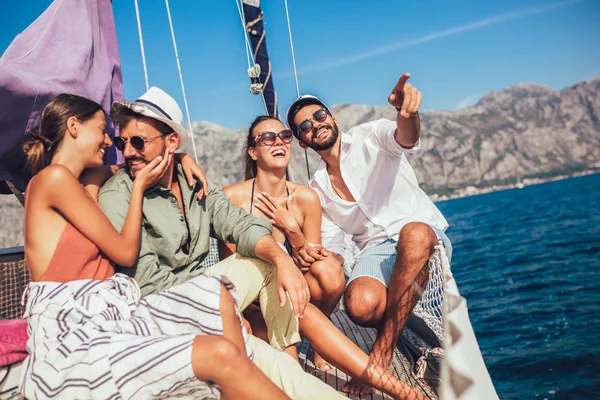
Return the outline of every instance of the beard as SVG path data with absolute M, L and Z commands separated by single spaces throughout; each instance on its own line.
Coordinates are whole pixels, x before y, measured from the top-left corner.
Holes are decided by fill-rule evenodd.
M 334 122 L 334 126 L 328 125 L 323 125 L 319 128 L 325 127 L 330 129 L 332 133 L 327 139 L 319 143 L 315 143 L 314 138 L 309 142 L 304 141 L 310 148 L 318 152 L 321 151 L 325 151 L 331 149 L 337 141 L 339 134 L 339 129 L 338 125 Z M 315 128 L 313 128 L 313 135 L 315 135 L 318 130 Z
M 147 157 L 139 154 L 139 153 L 131 157 L 125 158 L 125 168 L 132 180 L 135 179 L 135 176 L 155 158 L 159 155 L 164 155 L 166 148 L 166 144 L 163 142 L 160 152 L 155 154 L 157 155 L 153 157 Z M 142 166 L 142 168 L 132 168 L 130 163 L 137 160 L 142 161 L 145 165 Z

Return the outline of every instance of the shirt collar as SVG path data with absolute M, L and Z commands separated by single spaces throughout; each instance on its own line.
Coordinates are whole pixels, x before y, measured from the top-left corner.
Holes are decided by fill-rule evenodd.
M 177 178 L 181 188 L 183 194 L 184 189 L 189 189 L 182 166 L 179 162 L 174 160 L 175 165 L 174 168 L 174 173 Z M 161 186 L 156 184 L 146 190 L 146 192 L 160 191 L 171 190 Z M 195 181 L 196 185 L 199 183 Z
M 327 165 L 325 161 L 321 158 L 318 165 L 312 178 L 308 183 L 311 184 L 314 183 L 318 184 L 324 191 L 326 187 L 326 179 L 328 179 L 327 168 L 326 170 Z M 341 139 L 341 150 L 340 159 L 349 151 L 349 148 L 352 143 L 352 135 L 340 131 Z

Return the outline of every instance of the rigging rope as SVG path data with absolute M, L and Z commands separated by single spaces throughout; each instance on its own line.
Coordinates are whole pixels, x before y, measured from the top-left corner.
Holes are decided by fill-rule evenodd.
M 248 37 L 248 28 L 243 11 L 243 7 L 242 0 L 236 0 L 236 4 L 240 18 L 244 35 L 248 67 L 247 73 L 251 80 L 250 92 L 254 95 L 262 94 L 261 95 L 266 114 L 269 115 L 269 112 L 263 90 L 264 85 L 260 81 L 260 74 L 261 72 L 260 65 L 255 63 L 255 56 L 252 52 L 250 41 Z
M 173 26 L 171 16 L 169 4 L 168 0 L 165 0 L 167 11 L 168 18 L 173 42 L 178 71 L 181 85 L 186 113 L 189 127 L 190 127 L 191 139 L 194 155 L 196 163 L 198 163 L 198 160 L 194 137 L 193 127 L 191 122 L 189 110 L 184 85 L 180 64 Z
M 140 43 L 143 66 L 145 80 L 146 88 L 147 91 L 149 88 L 149 83 L 146 63 L 145 56 L 143 41 L 141 26 L 140 14 L 139 13 L 138 0 L 134 0 L 136 15 L 137 20 L 138 32 Z
M 251 48 L 248 37 L 247 36 L 246 25 L 244 16 L 243 11 L 243 6 L 244 5 L 240 4 L 240 0 L 236 0 L 236 4 L 240 18 L 241 24 L 242 24 L 242 28 L 244 32 L 245 46 L 246 53 L 248 65 L 249 69 L 254 62 L 253 58 L 251 61 Z
M 300 93 L 299 88 L 297 73 L 293 43 L 292 36 L 290 20 L 287 0 L 284 0 L 288 30 L 288 34 L 289 38 L 291 53 L 293 68 L 297 97 L 300 97 Z M 307 150 L 308 149 L 304 148 L 307 173 L 308 180 L 310 180 L 310 170 L 308 160 Z

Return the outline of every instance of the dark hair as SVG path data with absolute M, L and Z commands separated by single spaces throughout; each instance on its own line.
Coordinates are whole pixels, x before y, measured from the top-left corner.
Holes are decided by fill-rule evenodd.
M 49 164 L 52 157 L 62 142 L 64 138 L 67 127 L 67 122 L 70 117 L 76 117 L 80 122 L 84 122 L 90 119 L 99 111 L 104 111 L 101 105 L 89 99 L 73 94 L 60 94 L 51 100 L 44 108 L 41 114 L 39 124 L 31 133 L 32 139 L 26 142 L 23 147 L 26 158 L 26 166 L 34 175 Z
M 150 121 L 153 127 L 158 130 L 161 134 L 166 135 L 174 132 L 174 129 L 165 123 L 161 121 L 155 119 L 136 112 L 125 106 L 118 103 L 116 103 L 111 106 L 110 116 L 114 124 L 119 127 L 120 130 L 124 128 L 130 121 L 140 119 L 144 119 Z
M 270 120 L 274 120 L 278 121 L 280 120 L 276 117 L 266 115 L 262 115 L 255 118 L 248 130 L 247 138 L 246 143 L 244 147 L 244 155 L 245 159 L 244 168 L 244 180 L 248 180 L 254 178 L 257 174 L 257 170 L 256 161 L 251 158 L 248 151 L 251 147 L 254 147 L 255 143 L 254 131 L 259 124 L 265 121 Z

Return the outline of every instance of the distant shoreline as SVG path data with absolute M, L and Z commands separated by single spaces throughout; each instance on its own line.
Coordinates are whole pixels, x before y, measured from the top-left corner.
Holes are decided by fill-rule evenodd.
M 436 194 L 428 195 L 433 202 L 439 202 L 474 196 L 489 193 L 496 192 L 540 184 L 588 175 L 600 173 L 600 169 L 595 168 L 582 171 L 545 178 L 527 178 L 518 183 L 502 185 L 494 185 L 483 188 L 478 188 L 474 186 L 469 186 L 455 190 L 451 195 L 440 195 Z
M 23 246 L 23 208 L 14 196 L 10 195 L 0 195 L 0 213 L 3 217 L 3 228 L 0 228 L 0 249 L 5 248 L 19 246 Z M 441 195 L 433 194 L 428 196 L 435 202 L 440 202 L 475 196 L 488 193 L 501 191 L 544 183 L 600 173 L 600 168 L 595 168 L 582 171 L 545 178 L 528 178 L 524 179 L 518 184 L 494 185 L 483 188 L 479 188 L 471 186 L 455 190 L 451 195 Z M 10 226 L 10 230 L 5 228 Z

